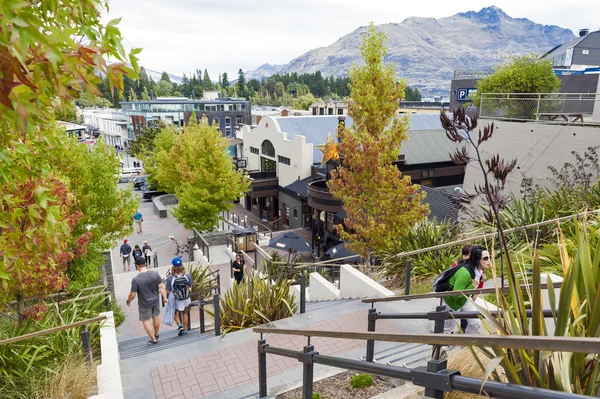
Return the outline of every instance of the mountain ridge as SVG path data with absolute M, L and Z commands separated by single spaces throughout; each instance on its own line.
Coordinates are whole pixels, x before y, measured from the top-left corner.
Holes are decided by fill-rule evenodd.
M 507 57 L 531 53 L 542 54 L 559 45 L 576 37 L 572 31 L 553 25 L 540 25 L 526 18 L 513 18 L 497 7 L 491 6 L 477 11 L 469 11 L 442 18 L 409 17 L 400 23 L 392 23 L 376 25 L 376 30 L 386 33 L 388 52 L 384 60 L 395 64 L 398 76 L 406 79 L 408 85 L 418 88 L 425 97 L 436 95 L 448 95 L 454 70 L 489 70 L 504 61 Z M 367 26 L 361 26 L 328 46 L 313 49 L 295 58 L 272 73 L 303 73 L 321 71 L 322 75 L 346 76 L 348 68 L 355 63 L 361 64 L 360 47 L 363 35 L 367 30 Z M 251 76 L 258 70 L 269 64 L 265 64 L 256 70 L 246 72 L 246 76 Z

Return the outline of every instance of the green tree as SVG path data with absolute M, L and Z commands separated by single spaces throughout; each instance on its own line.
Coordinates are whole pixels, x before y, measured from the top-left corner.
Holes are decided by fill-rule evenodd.
M 130 88 L 130 101 L 138 101 L 137 95 L 133 88 Z
M 422 203 L 424 196 L 411 181 L 409 176 L 403 176 L 393 162 L 398 160 L 402 141 L 407 137 L 408 119 L 396 117 L 397 108 L 404 95 L 405 83 L 397 83 L 394 65 L 382 62 L 388 50 L 384 45 L 386 35 L 376 32 L 372 22 L 360 48 L 365 64 L 364 68 L 354 65 L 349 71 L 352 101 L 349 107 L 349 114 L 353 120 L 353 125 L 347 129 L 341 128 L 338 132 L 339 152 L 343 157 L 342 164 L 332 172 L 328 185 L 333 195 L 342 201 L 347 215 L 341 235 L 350 249 L 365 256 L 388 248 L 416 222 L 422 219 L 428 212 L 428 206 Z
M 230 83 L 228 80 L 228 76 L 227 72 L 224 72 L 222 76 L 221 83 L 221 87 L 225 88 L 229 87 Z
M 157 97 L 166 97 L 171 95 L 173 91 L 173 84 L 169 82 L 162 80 L 160 80 L 156 85 L 155 89 L 155 93 Z
M 147 87 L 144 87 L 142 92 L 141 95 L 141 100 L 145 101 L 149 101 L 150 99 L 150 98 Z
M 557 92 L 560 86 L 560 79 L 554 74 L 551 61 L 545 59 L 541 59 L 535 55 L 525 55 L 512 57 L 507 63 L 497 66 L 494 73 L 480 80 L 477 85 L 477 91 L 473 97 L 473 103 L 478 107 L 481 103 L 481 93 L 521 93 L 525 94 L 534 93 L 550 93 Z
M 204 70 L 204 75 L 202 79 L 202 88 L 205 90 L 212 90 L 213 88 L 213 84 L 209 76 L 207 69 Z
M 406 101 L 421 101 L 421 95 L 418 89 L 419 88 L 412 88 L 408 86 L 407 85 L 405 92 L 405 97 Z
M 170 83 L 174 83 L 170 80 L 169 76 L 166 71 L 164 71 L 161 76 L 161 77 L 160 81 L 164 81 Z
M 308 110 L 310 106 L 311 105 L 317 101 L 317 100 L 311 93 L 308 94 L 297 98 L 292 101 L 292 106 L 294 109 L 301 110 Z
M 0 3 L 0 12 L 3 22 L 0 26 L 0 71 L 0 182 L 3 192 L 0 202 L 0 251 L 0 277 L 2 288 L 7 291 L 10 284 L 22 310 L 22 295 L 26 290 L 42 295 L 61 286 L 63 267 L 73 258 L 85 253 L 90 232 L 78 237 L 74 229 L 82 215 L 74 206 L 73 193 L 69 191 L 66 180 L 48 159 L 48 154 L 66 159 L 70 157 L 63 144 L 64 132 L 51 123 L 56 106 L 71 106 L 74 99 L 85 97 L 89 102 L 101 93 L 97 86 L 101 81 L 100 74 L 105 75 L 110 94 L 124 88 L 123 74 L 136 75 L 138 49 L 133 49 L 127 57 L 121 43 L 121 35 L 117 27 L 118 19 L 102 24 L 100 10 L 108 5 L 103 0 L 59 0 L 52 2 L 29 2 L 7 1 Z M 105 58 L 115 59 L 121 62 L 108 65 Z M 11 295 L 0 295 L 0 301 L 7 300 Z M 131 64 L 132 68 L 127 67 L 125 61 Z
M 238 79 L 236 83 L 237 89 L 237 93 L 238 97 L 242 98 L 246 98 L 248 95 L 248 90 L 246 86 L 246 82 L 245 78 L 244 73 L 241 68 L 240 70 L 239 68 L 238 75 Z
M 156 137 L 161 130 L 163 126 L 150 125 L 143 128 L 138 136 L 136 136 L 136 139 L 131 142 L 130 152 L 135 158 L 141 159 L 146 153 L 150 153 L 154 151 L 154 141 Z
M 60 141 L 68 156 L 58 156 L 49 152 L 49 160 L 54 170 L 64 178 L 67 188 L 75 197 L 74 209 L 82 216 L 73 227 L 72 235 L 79 237 L 90 234 L 86 253 L 73 258 L 68 267 L 68 276 L 73 288 L 84 288 L 99 280 L 100 267 L 104 260 L 102 252 L 114 246 L 119 238 L 131 233 L 133 229 L 131 218 L 137 209 L 138 203 L 131 190 L 119 189 L 115 182 L 115 176 L 121 168 L 113 148 L 106 145 L 101 138 L 91 149 L 77 143 L 76 139 L 63 136 Z
M 216 127 L 210 127 L 206 118 L 197 123 L 194 113 L 188 126 L 184 127 L 180 135 L 168 127 L 163 128 L 156 138 L 151 170 L 160 187 L 176 195 L 179 202 L 172 214 L 187 228 L 195 228 L 199 230 L 210 230 L 217 224 L 220 212 L 232 209 L 234 201 L 249 189 L 248 179 L 243 173 L 235 170 L 231 157 L 227 151 L 228 147 L 227 141 Z

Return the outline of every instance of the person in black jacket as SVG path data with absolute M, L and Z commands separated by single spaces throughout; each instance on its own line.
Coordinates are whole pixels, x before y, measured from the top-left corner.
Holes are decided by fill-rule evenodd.
M 143 258 L 145 263 L 145 258 L 143 252 L 140 247 L 140 246 L 136 244 L 133 251 L 133 256 L 134 260 L 138 258 Z
M 234 261 L 232 265 L 234 272 L 234 278 L 239 285 L 242 281 L 243 277 L 243 271 L 244 265 L 245 263 L 240 254 L 238 254 L 235 261 Z

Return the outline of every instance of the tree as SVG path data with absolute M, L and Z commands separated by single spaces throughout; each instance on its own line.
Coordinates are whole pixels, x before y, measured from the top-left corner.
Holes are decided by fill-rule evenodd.
M 407 138 L 408 119 L 396 117 L 397 108 L 404 95 L 405 83 L 397 81 L 393 65 L 382 63 L 387 50 L 384 45 L 385 34 L 377 33 L 372 23 L 363 39 L 361 53 L 366 65 L 361 68 L 355 64 L 349 71 L 352 101 L 349 105 L 349 114 L 354 121 L 350 128 L 339 128 L 337 148 L 343 159 L 341 165 L 332 172 L 328 185 L 333 195 L 343 202 L 343 207 L 347 214 L 341 234 L 350 249 L 366 257 L 374 252 L 378 252 L 388 247 L 407 232 L 410 227 L 428 213 L 428 205 L 421 203 L 425 195 L 418 190 L 418 186 L 412 184 L 409 176 L 403 176 L 393 162 L 398 160 L 402 141 Z
M 104 0 L 61 0 L 52 2 L 1 2 L 0 7 L 3 22 L 0 27 L 0 52 L 3 60 L 0 64 L 0 110 L 2 130 L 9 128 L 23 132 L 32 132 L 35 127 L 47 122 L 54 106 L 71 104 L 74 99 L 100 94 L 96 86 L 101 80 L 99 73 L 106 74 L 111 91 L 113 87 L 123 90 L 123 74 L 136 75 L 138 49 L 133 49 L 127 57 L 121 43 L 121 35 L 117 27 L 119 20 L 112 20 L 105 25 L 101 22 L 102 12 L 98 11 L 108 6 Z M 120 62 L 109 64 L 104 60 L 110 57 Z M 127 66 L 128 61 L 134 69 Z
M 24 307 L 23 296 L 29 294 L 39 296 L 64 287 L 65 266 L 73 259 L 84 255 L 92 232 L 86 231 L 80 235 L 74 230 L 84 216 L 77 207 L 77 198 L 70 189 L 68 178 L 57 169 L 53 159 L 69 159 L 70 155 L 64 146 L 65 132 L 52 123 L 55 108 L 71 106 L 76 98 L 84 98 L 90 102 L 101 93 L 97 85 L 102 82 L 101 75 L 106 76 L 107 92 L 111 97 L 115 89 L 124 90 L 123 74 L 136 75 L 138 49 L 134 49 L 126 57 L 116 19 L 103 25 L 101 9 L 108 6 L 103 0 L 59 0 L 54 2 L 2 2 L 0 8 L 3 22 L 0 26 L 0 107 L 0 176 L 3 193 L 0 199 L 0 279 L 3 292 L 0 302 L 17 298 L 20 314 Z M 120 62 L 108 65 L 105 58 L 111 58 Z
M 141 159 L 146 153 L 150 153 L 154 151 L 154 141 L 156 137 L 162 128 L 162 126 L 150 125 L 143 128 L 138 136 L 136 136 L 136 139 L 131 142 L 130 153 L 135 157 Z
M 137 95 L 135 91 L 134 92 L 133 88 L 130 88 L 130 101 L 138 101 Z
M 510 59 L 508 63 L 496 67 L 494 73 L 480 80 L 477 85 L 477 91 L 473 98 L 473 103 L 478 107 L 481 102 L 481 93 L 552 93 L 558 91 L 560 84 L 560 79 L 554 74 L 552 64 L 549 60 L 539 58 L 535 55 L 526 55 L 524 56 L 516 56 Z
M 166 81 L 164 82 L 172 83 L 172 82 L 169 77 L 169 76 L 166 71 L 164 71 L 161 76 L 160 82 L 161 81 Z
M 209 76 L 207 69 L 205 69 L 204 72 L 204 76 L 202 80 L 202 88 L 205 90 L 212 90 L 213 88 L 213 84 Z
M 419 88 L 412 88 L 408 86 L 407 85 L 405 92 L 405 97 L 406 101 L 421 101 L 421 95 L 418 89 Z
M 142 92 L 141 95 L 141 100 L 145 101 L 149 101 L 150 99 L 150 98 L 147 87 L 144 87 Z
M 311 105 L 317 101 L 315 97 L 311 94 L 310 93 L 308 94 L 297 98 L 292 101 L 292 106 L 294 109 L 301 110 L 308 110 L 310 106 Z
M 171 95 L 173 91 L 173 84 L 169 82 L 162 80 L 160 80 L 156 85 L 155 89 L 155 93 L 157 97 L 166 97 Z
M 188 125 L 178 134 L 169 127 L 163 128 L 156 138 L 151 171 L 159 186 L 169 192 L 176 194 L 179 202 L 172 214 L 188 229 L 195 228 L 200 231 L 212 229 L 218 222 L 220 212 L 233 208 L 233 200 L 237 199 L 249 189 L 248 178 L 240 171 L 235 170 L 231 157 L 227 151 L 227 139 L 223 138 L 218 128 L 209 126 L 206 117 L 196 124 L 196 115 L 193 114 Z
M 230 84 L 228 80 L 228 76 L 227 72 L 224 72 L 222 76 L 221 82 L 221 86 L 222 88 L 226 88 L 229 87 Z
M 238 97 L 242 98 L 246 98 L 248 94 L 248 90 L 247 90 L 245 77 L 243 72 L 242 69 L 239 69 L 238 74 L 238 79 L 236 83 L 237 87 L 237 93 Z

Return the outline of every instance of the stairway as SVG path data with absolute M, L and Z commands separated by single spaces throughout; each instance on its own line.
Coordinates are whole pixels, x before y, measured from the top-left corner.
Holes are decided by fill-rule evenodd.
M 432 347 L 430 345 L 409 343 L 403 343 L 380 351 L 376 351 L 374 355 L 374 361 L 377 363 L 403 367 L 413 368 L 419 366 L 425 365 L 427 361 L 431 358 Z
M 204 340 L 209 338 L 214 337 L 214 332 L 208 332 L 201 334 L 198 329 L 188 331 L 187 335 L 177 336 L 178 332 L 177 330 L 172 330 L 161 332 L 160 337 L 157 343 L 152 345 L 148 345 L 149 337 L 147 336 L 139 337 L 118 343 L 119 347 L 120 359 L 123 360 L 136 357 L 186 344 Z

